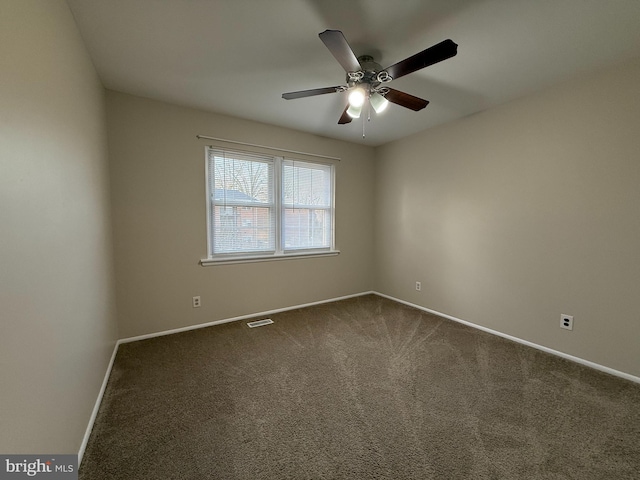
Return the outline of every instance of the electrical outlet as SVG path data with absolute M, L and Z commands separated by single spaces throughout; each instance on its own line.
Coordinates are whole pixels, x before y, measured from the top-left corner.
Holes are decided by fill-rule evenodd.
M 194 296 L 192 299 L 192 304 L 193 308 L 199 308 L 201 305 L 201 297 L 199 296 Z
M 415 285 L 416 292 L 417 291 L 421 291 L 421 282 L 417 281 Z
M 561 314 L 560 327 L 564 329 L 571 330 L 573 329 L 573 316 L 564 314 Z

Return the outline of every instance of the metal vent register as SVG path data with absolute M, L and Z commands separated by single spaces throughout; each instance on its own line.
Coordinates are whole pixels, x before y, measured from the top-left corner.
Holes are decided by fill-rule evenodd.
M 262 326 L 274 323 L 271 319 L 264 319 L 262 320 L 261 320 L 249 322 L 246 324 L 251 328 L 253 328 Z

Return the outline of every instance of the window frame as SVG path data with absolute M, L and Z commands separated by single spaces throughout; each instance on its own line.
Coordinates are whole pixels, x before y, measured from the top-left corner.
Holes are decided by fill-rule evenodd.
M 207 258 L 201 259 L 200 263 L 204 266 L 223 264 L 257 262 L 338 255 L 340 251 L 335 247 L 335 201 L 336 167 L 334 163 L 302 159 L 292 157 L 259 152 L 249 152 L 238 149 L 230 149 L 214 146 L 206 146 L 205 151 L 205 173 Z M 215 181 L 210 179 L 210 151 L 223 152 L 230 155 L 237 154 L 244 157 L 249 156 L 254 156 L 261 161 L 268 159 L 272 162 L 274 180 L 273 184 L 274 236 L 274 250 L 267 253 L 260 251 L 254 251 L 223 253 L 214 253 L 214 228 L 212 211 L 215 206 L 215 202 L 212 196 L 215 188 Z M 324 167 L 329 167 L 330 185 L 330 207 L 321 206 L 317 209 L 328 211 L 330 216 L 330 232 L 329 246 L 319 247 L 286 249 L 284 245 L 285 231 L 285 223 L 284 218 L 287 206 L 284 201 L 283 185 L 284 181 L 284 165 L 288 162 L 320 165 Z

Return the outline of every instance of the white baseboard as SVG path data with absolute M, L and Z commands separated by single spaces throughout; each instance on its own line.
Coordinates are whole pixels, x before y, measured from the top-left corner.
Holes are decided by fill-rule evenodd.
M 78 454 L 78 466 L 81 464 L 84 454 L 87 445 L 105 392 L 106 388 L 117 353 L 118 347 L 120 342 L 117 340 L 112 354 L 96 401 L 83 438 Z
M 640 384 L 640 378 L 624 372 L 620 371 L 556 350 L 494 330 L 455 317 L 415 304 L 387 295 L 373 291 L 374 294 L 415 308 L 468 326 L 533 348 L 561 357 L 591 368 Z

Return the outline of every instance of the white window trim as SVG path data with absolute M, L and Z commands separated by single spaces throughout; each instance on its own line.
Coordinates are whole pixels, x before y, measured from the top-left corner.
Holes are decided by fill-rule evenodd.
M 285 160 L 296 160 L 291 158 L 273 155 L 274 161 L 274 175 L 277 180 L 274 185 L 275 207 L 276 214 L 275 223 L 277 234 L 275 240 L 275 252 L 266 254 L 261 252 L 251 253 L 212 255 L 213 248 L 211 244 L 211 193 L 209 177 L 209 147 L 205 147 L 205 171 L 206 213 L 207 257 L 200 260 L 202 266 L 226 265 L 233 264 L 310 258 L 336 256 L 342 253 L 335 246 L 335 165 L 331 163 L 297 160 L 306 163 L 313 163 L 328 165 L 332 168 L 331 183 L 331 205 L 329 209 L 331 213 L 331 247 L 311 249 L 306 250 L 302 249 L 285 250 L 282 245 L 283 228 L 281 212 L 284 206 L 281 190 L 282 165 Z
M 289 260 L 307 258 L 337 256 L 341 253 L 339 250 L 330 250 L 323 252 L 317 252 L 317 251 L 305 253 L 301 252 L 282 254 L 247 256 L 234 256 L 227 258 L 209 258 L 200 260 L 200 264 L 203 266 L 226 265 L 234 264 L 275 261 L 284 260 Z

